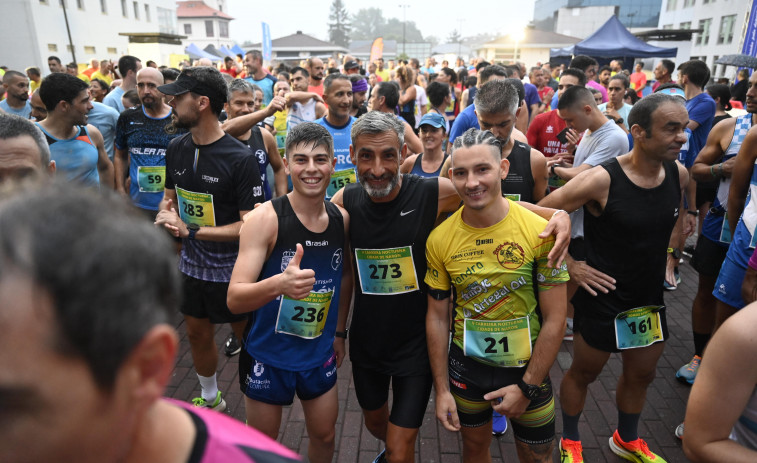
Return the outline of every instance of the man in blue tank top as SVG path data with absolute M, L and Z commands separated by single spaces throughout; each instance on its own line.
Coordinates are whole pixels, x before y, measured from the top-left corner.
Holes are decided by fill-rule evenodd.
M 324 90 L 323 97 L 329 109 L 327 115 L 314 121 L 327 129 L 333 138 L 334 155 L 336 163 L 326 194 L 327 199 L 332 197 L 338 190 L 347 184 L 356 182 L 355 170 L 349 156 L 350 138 L 350 131 L 355 118 L 350 115 L 353 95 L 352 90 L 352 84 L 348 76 L 341 74 L 331 74 L 324 81 Z
M 621 352 L 624 373 L 617 382 L 618 427 L 610 439 L 610 450 L 625 459 L 647 463 L 664 461 L 649 450 L 645 441 L 639 437 L 638 424 L 645 401 L 647 388 L 654 378 L 657 363 L 662 354 L 667 336 L 666 313 L 660 280 L 673 278 L 674 257 L 664 251 L 676 241 L 679 230 L 673 231 L 680 213 L 682 193 L 688 182 L 687 170 L 675 161 L 686 139 L 685 129 L 689 119 L 682 101 L 670 95 L 655 94 L 638 101 L 628 116 L 634 140 L 632 152 L 604 162 L 601 166 L 582 172 L 564 186 L 547 196 L 540 204 L 572 210 L 584 207 L 586 266 L 590 273 L 602 272 L 610 277 L 610 282 L 594 281 L 582 284 L 572 301 L 575 308 L 574 327 L 574 360 L 561 385 L 563 433 L 560 445 L 562 462 L 583 462 L 578 422 L 584 406 L 588 386 L 597 379 L 612 352 Z
M 345 210 L 324 200 L 334 165 L 332 138 L 327 130 L 318 124 L 303 122 L 291 130 L 287 138 L 285 165 L 292 179 L 293 191 L 256 209 L 247 216 L 240 237 L 240 252 L 232 273 L 228 293 L 229 308 L 235 313 L 252 312 L 245 334 L 243 351 L 240 355 L 240 385 L 245 397 L 247 423 L 275 439 L 280 429 L 282 406 L 291 405 L 296 394 L 302 402 L 309 438 L 308 457 L 311 462 L 332 462 L 338 406 L 336 384 L 337 370 L 345 356 L 346 323 L 351 297 L 352 275 L 348 260 L 343 268 L 349 218 Z
M 38 124 L 46 136 L 50 148 L 52 160 L 56 162 L 57 174 L 65 177 L 69 181 L 96 188 L 102 185 L 112 189 L 114 185 L 113 166 L 105 150 L 103 138 L 98 129 L 87 123 L 88 114 L 92 107 L 87 84 L 76 77 L 62 73 L 54 73 L 47 77 L 40 86 L 40 96 L 48 112 L 47 118 Z

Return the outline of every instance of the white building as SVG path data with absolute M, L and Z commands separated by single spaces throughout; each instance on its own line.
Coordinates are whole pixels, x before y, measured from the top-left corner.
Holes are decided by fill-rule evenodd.
M 521 37 L 514 35 L 502 36 L 493 41 L 481 45 L 475 48 L 476 55 L 484 58 L 490 62 L 503 62 L 520 61 L 525 63 L 527 67 L 535 66 L 537 62 L 545 63 L 550 61 L 550 48 L 561 48 L 581 42 L 581 38 L 568 36 L 552 32 L 539 30 L 531 28 L 526 28 Z
M 81 65 L 88 63 L 92 58 L 117 60 L 121 55 L 129 53 L 129 38 L 118 33 L 154 34 L 171 35 L 176 34 L 176 2 L 172 0 L 3 0 L 3 13 L 0 17 L 0 41 L 2 48 L 1 64 L 20 71 L 29 66 L 38 66 L 46 75 L 48 55 L 58 56 L 64 64 L 74 60 Z M 162 57 L 146 57 L 135 55 L 144 61 L 149 59 L 165 61 Z M 170 53 L 181 53 L 180 46 L 173 46 L 178 48 Z M 68 31 L 70 31 L 72 48 L 69 41 Z
M 586 6 L 584 7 L 564 7 L 559 9 L 555 15 L 555 21 L 554 32 L 564 35 L 584 39 L 588 37 L 604 25 L 611 16 L 617 16 L 620 6 Z
M 179 27 L 179 32 L 185 36 L 184 43 L 185 47 L 192 43 L 203 49 L 210 44 L 219 49 L 222 45 L 230 49 L 235 43 L 229 36 L 229 24 L 234 18 L 226 13 L 226 0 L 192 0 L 190 1 L 177 1 L 177 16 Z
M 691 40 L 690 56 L 686 59 L 699 59 L 706 62 L 711 70 L 713 78 L 723 77 L 734 78 L 737 68 L 731 66 L 715 65 L 714 61 L 723 55 L 740 53 L 742 40 L 744 35 L 744 23 L 751 4 L 751 0 L 663 0 L 659 23 L 659 28 L 664 30 L 687 29 L 701 29 L 702 32 L 693 34 Z M 672 46 L 663 42 L 660 46 Z M 679 52 L 678 66 L 681 57 Z

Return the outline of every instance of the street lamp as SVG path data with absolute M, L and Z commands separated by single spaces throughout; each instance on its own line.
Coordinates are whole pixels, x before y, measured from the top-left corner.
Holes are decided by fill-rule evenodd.
M 402 51 L 403 55 L 406 55 L 406 9 L 411 6 L 408 4 L 401 4 L 399 5 L 403 10 L 403 46 Z

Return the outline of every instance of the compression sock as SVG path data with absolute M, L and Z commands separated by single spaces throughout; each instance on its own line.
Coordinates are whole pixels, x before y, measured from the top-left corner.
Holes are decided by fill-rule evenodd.
M 695 355 L 699 356 L 701 357 L 706 346 L 711 336 L 709 333 L 707 334 L 693 332 L 694 345 L 695 349 Z
M 562 437 L 574 441 L 580 441 L 580 436 L 578 428 L 578 424 L 581 413 L 573 416 L 568 415 L 562 410 L 562 416 L 563 426 Z
M 633 414 L 625 413 L 619 410 L 618 411 L 618 433 L 621 439 L 625 442 L 630 442 L 638 439 L 638 423 L 640 418 L 640 414 Z
M 201 387 L 201 396 L 207 401 L 212 403 L 216 400 L 218 389 L 217 385 L 216 374 L 209 377 L 205 377 L 197 374 Z

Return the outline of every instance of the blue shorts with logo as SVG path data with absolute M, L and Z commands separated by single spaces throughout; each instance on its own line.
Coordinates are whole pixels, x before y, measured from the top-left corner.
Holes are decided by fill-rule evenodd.
M 748 261 L 754 250 L 750 248 L 750 244 L 752 236 L 741 218 L 736 228 L 731 245 L 730 245 L 725 259 L 721 267 L 713 292 L 714 297 L 726 304 L 732 307 L 739 309 L 746 305 L 741 296 L 741 289 L 745 275 Z
M 259 362 L 249 353 L 245 349 L 241 349 L 239 361 L 239 379 L 242 392 L 251 399 L 273 405 L 289 405 L 293 403 L 295 392 L 301 400 L 312 400 L 322 395 L 332 389 L 336 383 L 337 377 L 337 369 L 336 356 L 333 352 L 323 364 L 312 369 L 301 371 L 290 371 Z

